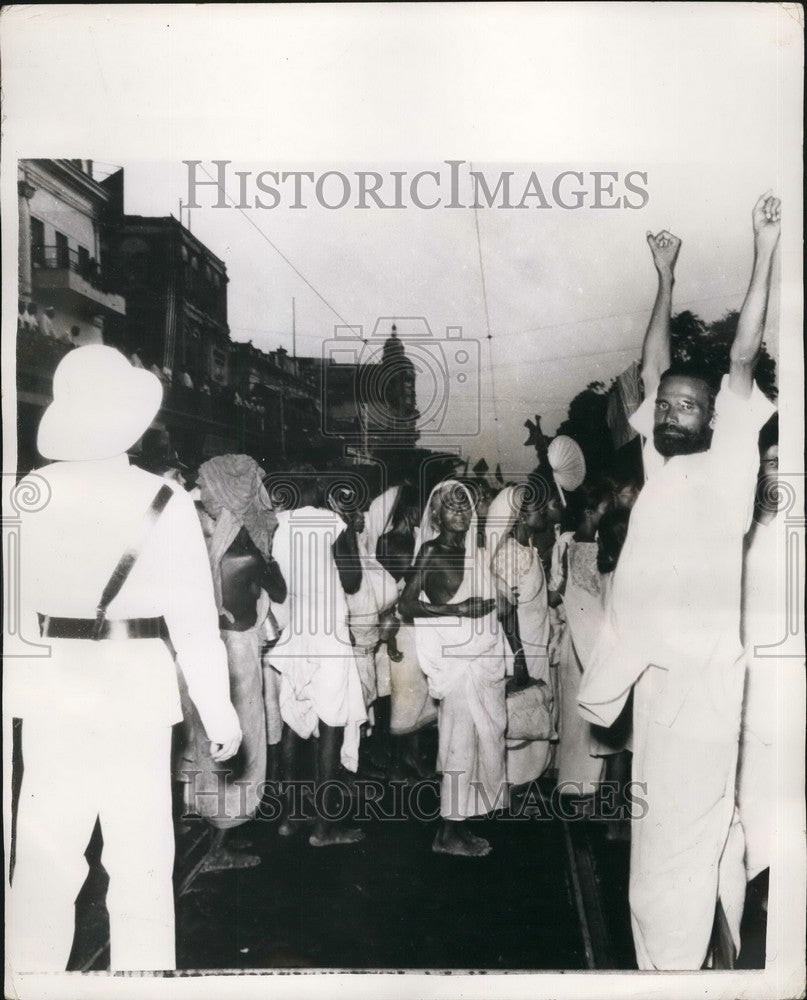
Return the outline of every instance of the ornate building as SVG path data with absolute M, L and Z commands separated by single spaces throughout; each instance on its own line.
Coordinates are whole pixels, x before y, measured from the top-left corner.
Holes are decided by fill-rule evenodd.
M 359 383 L 359 404 L 365 429 L 368 450 L 373 453 L 379 450 L 406 448 L 414 447 L 419 436 L 416 424 L 419 415 L 416 404 L 415 367 L 410 358 L 406 356 L 404 345 L 398 336 L 396 325 L 392 324 L 390 335 L 383 344 L 380 362 L 361 365 Z
M 326 358 L 298 358 L 301 373 L 308 373 L 318 387 L 320 393 L 323 430 L 325 437 L 340 441 L 350 457 L 360 461 L 389 457 L 389 453 L 413 449 L 418 439 L 415 382 L 415 367 L 408 357 L 395 325 L 392 324 L 390 335 L 385 339 L 330 341 Z

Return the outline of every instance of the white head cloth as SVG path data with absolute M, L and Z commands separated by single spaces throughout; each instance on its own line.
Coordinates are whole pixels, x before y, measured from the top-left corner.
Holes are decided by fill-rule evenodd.
M 493 500 L 487 514 L 485 526 L 486 547 L 492 565 L 499 549 L 514 527 L 518 518 L 523 498 L 523 488 L 510 485 L 503 488 Z
M 417 550 L 438 536 L 441 530 L 433 524 L 431 516 L 432 499 L 437 494 L 457 497 L 462 494 L 471 508 L 471 520 L 464 540 L 465 552 L 463 581 L 457 593 L 461 592 L 466 596 L 491 597 L 495 595 L 496 589 L 493 583 L 488 562 L 478 544 L 477 515 L 472 494 L 465 485 L 455 480 L 446 480 L 434 487 L 425 506 L 421 521 L 419 545 Z

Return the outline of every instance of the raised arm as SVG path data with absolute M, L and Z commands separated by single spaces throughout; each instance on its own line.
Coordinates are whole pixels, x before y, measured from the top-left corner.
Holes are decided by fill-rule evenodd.
M 754 261 L 751 278 L 739 318 L 736 335 L 730 351 L 730 364 L 729 387 L 736 394 L 746 398 L 751 394 L 755 369 L 761 346 L 769 295 L 773 257 L 780 233 L 780 201 L 768 192 L 759 198 L 753 209 L 752 218 L 754 237 Z
M 642 378 L 646 397 L 654 393 L 659 383 L 661 374 L 669 368 L 671 359 L 671 313 L 675 266 L 682 240 L 664 229 L 656 235 L 647 232 L 647 240 L 658 276 L 658 289 L 649 324 L 645 336 L 642 353 Z

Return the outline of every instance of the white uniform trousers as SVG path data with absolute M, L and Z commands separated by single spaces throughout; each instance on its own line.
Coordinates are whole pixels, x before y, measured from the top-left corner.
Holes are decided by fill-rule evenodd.
M 174 853 L 170 774 L 171 726 L 90 731 L 88 723 L 52 717 L 46 720 L 35 717 L 24 718 L 22 735 L 23 775 L 17 823 L 16 860 L 11 886 L 9 939 L 12 967 L 19 972 L 64 971 L 71 951 L 75 921 L 74 903 L 87 875 L 86 850 L 96 819 L 100 818 L 103 841 L 102 862 L 109 876 L 108 903 L 112 970 L 163 970 L 175 968 L 175 921 L 172 877 Z

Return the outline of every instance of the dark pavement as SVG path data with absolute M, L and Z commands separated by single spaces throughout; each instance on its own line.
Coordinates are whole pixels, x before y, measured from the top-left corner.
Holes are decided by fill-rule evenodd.
M 238 871 L 193 874 L 209 840 L 203 821 L 191 821 L 181 839 L 177 868 L 177 918 L 178 968 L 189 969 L 341 968 L 346 969 L 586 969 L 587 955 L 562 822 L 552 819 L 496 819 L 473 821 L 474 831 L 489 838 L 495 849 L 487 859 L 463 859 L 434 854 L 430 849 L 437 823 L 408 818 L 401 820 L 371 820 L 362 824 L 367 838 L 358 845 L 315 849 L 309 845 L 305 828 L 288 840 L 277 835 L 277 822 L 255 821 L 238 832 L 263 859 L 259 867 Z M 77 937 L 71 967 L 102 970 L 109 956 L 104 944 L 107 927 L 102 901 L 106 880 L 98 861 L 98 837 L 89 854 L 93 860 L 91 877 L 79 900 Z
M 606 840 L 607 824 L 592 819 L 566 823 L 558 819 L 497 819 L 473 821 L 474 831 L 490 840 L 495 851 L 484 859 L 462 859 L 433 854 L 431 845 L 437 823 L 413 819 L 364 822 L 366 839 L 356 846 L 315 849 L 309 845 L 305 828 L 290 840 L 277 836 L 277 822 L 255 821 L 238 832 L 263 859 L 259 867 L 240 871 L 198 873 L 209 842 L 209 830 L 200 819 L 186 824 L 179 838 L 176 870 L 178 969 L 300 969 L 410 970 L 415 969 L 532 970 L 635 969 L 627 900 L 628 842 Z M 107 880 L 99 859 L 101 844 L 97 831 L 88 853 L 91 874 L 77 903 L 77 931 L 70 969 L 101 970 L 108 966 L 107 919 L 103 901 Z M 738 968 L 762 968 L 764 961 L 764 914 L 757 901 L 759 885 L 751 883 Z
M 411 821 L 368 823 L 366 840 L 357 846 L 313 849 L 304 833 L 286 841 L 267 830 L 262 866 L 248 871 L 200 875 L 181 899 L 178 915 L 180 929 L 179 965 L 198 968 L 265 968 L 280 967 L 373 969 L 451 968 L 510 969 L 585 968 L 585 958 L 573 896 L 564 864 L 564 846 L 559 823 L 479 822 L 473 827 L 496 846 L 488 859 L 459 859 L 434 854 L 430 849 L 436 824 Z
M 177 824 L 177 956 L 179 969 L 353 969 L 566 970 L 635 968 L 627 896 L 629 842 L 606 839 L 607 823 L 592 819 L 564 822 L 557 818 L 495 818 L 471 821 L 475 832 L 488 838 L 495 849 L 487 859 L 465 859 L 436 855 L 430 850 L 437 823 L 409 817 L 394 820 L 373 818 L 361 822 L 367 838 L 355 846 L 311 848 L 305 827 L 289 840 L 277 835 L 278 821 L 256 820 L 238 829 L 235 837 L 263 860 L 259 867 L 239 871 L 199 873 L 210 841 L 210 828 L 199 818 Z M 104 901 L 108 881 L 101 863 L 102 841 L 97 827 L 87 852 L 89 876 L 76 904 L 77 929 L 69 970 L 95 971 L 108 968 L 108 921 Z M 752 969 L 764 966 L 764 876 L 749 885 L 739 968 Z M 14 792 L 19 792 L 19 742 L 15 740 Z M 552 781 L 540 782 L 544 802 L 550 801 Z

